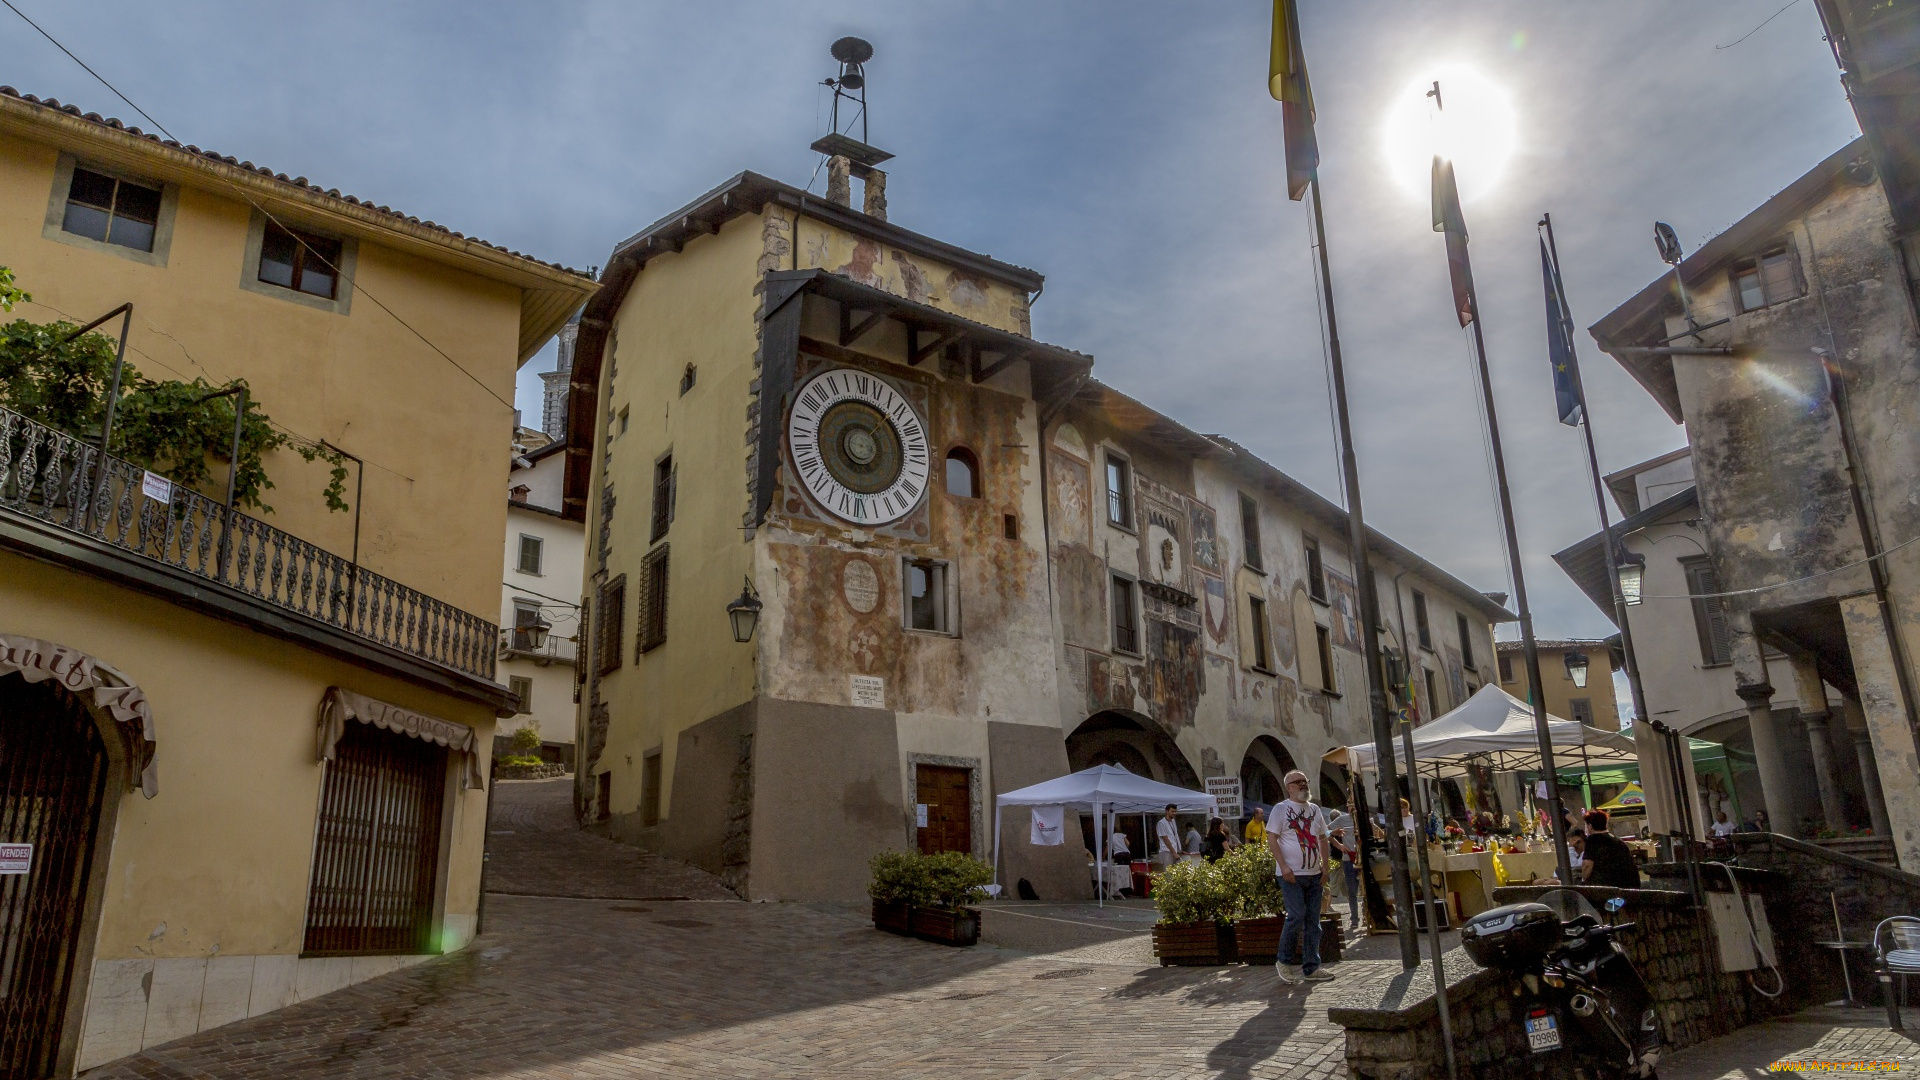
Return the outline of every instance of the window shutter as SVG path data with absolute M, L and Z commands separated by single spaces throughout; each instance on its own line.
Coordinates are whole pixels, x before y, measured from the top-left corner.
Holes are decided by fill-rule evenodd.
M 639 611 L 636 651 L 636 657 L 664 644 L 666 637 L 669 570 L 669 545 L 662 544 L 647 555 L 643 563 L 642 576 L 638 605 Z
M 1695 598 L 1692 602 L 1704 662 L 1711 665 L 1729 663 L 1731 658 L 1730 624 L 1724 599 L 1708 595 L 1721 591 L 1716 574 L 1709 560 L 1702 558 L 1687 559 L 1685 567 L 1689 593 Z
M 619 668 L 622 663 L 622 654 L 625 590 L 625 580 L 623 575 L 603 587 L 600 614 L 598 652 L 598 671 L 603 675 Z

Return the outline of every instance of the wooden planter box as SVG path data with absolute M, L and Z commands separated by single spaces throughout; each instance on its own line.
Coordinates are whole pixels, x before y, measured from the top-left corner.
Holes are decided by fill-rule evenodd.
M 1153 928 L 1153 949 L 1162 966 L 1213 966 L 1233 963 L 1237 959 L 1233 924 L 1209 921 L 1190 923 L 1158 923 Z
M 903 901 L 885 902 L 874 900 L 872 905 L 873 911 L 873 922 L 876 928 L 886 931 L 906 935 L 912 933 L 911 919 L 912 907 Z
M 1280 938 L 1285 921 L 1283 916 L 1269 916 L 1250 919 L 1243 919 L 1233 924 L 1237 956 L 1240 961 L 1249 964 L 1271 964 L 1276 962 Z
M 930 908 L 912 907 L 910 911 L 911 934 L 924 940 L 955 946 L 972 946 L 979 941 L 979 913 L 971 909 L 946 910 Z

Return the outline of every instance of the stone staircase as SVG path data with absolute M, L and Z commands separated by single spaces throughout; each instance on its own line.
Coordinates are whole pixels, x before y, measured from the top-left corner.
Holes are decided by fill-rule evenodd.
M 1836 853 L 1847 855 L 1893 869 L 1900 868 L 1891 837 L 1864 836 L 1818 840 L 1813 841 L 1817 846 Z

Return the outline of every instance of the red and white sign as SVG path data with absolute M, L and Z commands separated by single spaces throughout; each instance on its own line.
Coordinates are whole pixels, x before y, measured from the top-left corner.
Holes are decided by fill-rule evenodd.
M 0 844 L 0 875 L 23 875 L 28 873 L 31 867 L 33 844 Z

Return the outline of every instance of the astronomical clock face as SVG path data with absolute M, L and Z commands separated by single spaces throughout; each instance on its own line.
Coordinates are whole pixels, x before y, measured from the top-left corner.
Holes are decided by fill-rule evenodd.
M 787 424 L 791 457 L 800 480 L 820 505 L 839 517 L 864 526 L 882 525 L 903 518 L 918 504 L 927 487 L 930 458 L 925 427 L 915 410 L 891 384 L 870 374 L 848 369 L 832 369 L 813 376 L 796 394 Z

